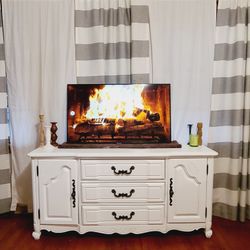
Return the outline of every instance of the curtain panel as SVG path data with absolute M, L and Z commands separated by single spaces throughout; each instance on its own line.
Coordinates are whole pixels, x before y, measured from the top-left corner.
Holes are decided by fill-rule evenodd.
M 50 122 L 54 121 L 58 122 L 58 142 L 61 143 L 65 141 L 66 137 L 66 93 L 67 83 L 76 83 L 75 70 L 74 22 L 74 2 L 67 0 L 46 1 L 42 0 L 31 1 L 29 0 L 2 0 L 3 14 L 3 22 L 5 43 L 6 65 L 9 107 L 10 113 L 12 176 L 11 180 L 12 184 L 12 199 L 11 210 L 15 211 L 18 204 L 27 205 L 28 211 L 32 210 L 31 162 L 27 154 L 38 146 L 38 136 L 39 114 L 45 114 L 45 125 L 50 125 Z
M 4 213 L 10 211 L 11 198 L 10 171 L 10 159 L 8 138 L 9 136 L 8 118 L 7 111 L 7 86 L 6 82 L 5 63 L 4 43 L 3 36 L 2 15 L 1 2 L 0 4 L 0 213 Z
M 212 90 L 211 112 L 209 136 L 209 146 L 218 152 L 219 156 L 215 161 L 214 192 L 214 201 L 213 214 L 219 216 L 234 220 L 241 220 L 250 219 L 250 116 L 250 43 L 250 0 L 244 0 L 239 1 L 235 0 L 229 1 L 221 0 L 218 5 L 214 62 L 214 74 Z
M 110 0 L 106 1 L 100 0 L 75 0 L 75 26 L 76 48 L 76 63 L 77 83 L 85 84 L 110 83 L 150 83 L 150 43 L 149 20 L 149 10 L 148 6 L 137 2 L 136 0 Z

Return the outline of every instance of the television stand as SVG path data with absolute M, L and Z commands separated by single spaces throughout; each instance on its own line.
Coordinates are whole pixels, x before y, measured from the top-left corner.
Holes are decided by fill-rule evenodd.
M 218 153 L 204 146 L 193 148 L 186 145 L 181 148 L 105 148 L 63 149 L 53 148 L 49 150 L 45 148 L 39 148 L 33 151 L 29 155 L 32 159 L 33 208 L 34 222 L 34 231 L 32 235 L 37 241 L 40 237 L 42 229 L 58 233 L 73 231 L 83 234 L 89 232 L 95 232 L 107 234 L 117 233 L 122 234 L 132 233 L 136 234 L 156 231 L 165 233 L 171 230 L 191 231 L 203 228 L 208 239 L 212 234 L 211 226 L 212 222 L 213 159 Z

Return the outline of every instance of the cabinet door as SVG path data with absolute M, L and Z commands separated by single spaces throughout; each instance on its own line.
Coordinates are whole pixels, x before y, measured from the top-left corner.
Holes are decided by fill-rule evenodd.
M 173 159 L 168 161 L 168 176 L 167 180 L 168 192 L 168 222 L 176 223 L 181 222 L 205 222 L 205 214 L 206 206 L 205 208 L 206 196 L 206 180 L 207 176 L 206 172 L 207 164 L 207 159 Z
M 77 180 L 77 162 L 74 160 L 39 160 L 38 167 L 38 173 L 40 206 L 40 216 L 41 224 L 78 224 Z

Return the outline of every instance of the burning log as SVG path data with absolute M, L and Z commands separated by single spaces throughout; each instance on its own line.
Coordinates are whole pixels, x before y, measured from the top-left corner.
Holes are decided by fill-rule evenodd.
M 146 119 L 150 120 L 152 122 L 161 120 L 160 119 L 160 114 L 158 113 L 152 113 L 148 110 L 144 109 L 136 108 L 133 113 L 134 116 L 136 117 L 141 116 L 142 112 L 143 113 L 146 115 Z
M 159 113 L 152 113 L 154 114 L 150 113 L 152 114 L 148 114 L 147 118 L 152 122 L 159 121 L 160 120 L 160 116 Z
M 117 133 L 118 135 L 122 135 L 126 137 L 130 136 L 135 136 L 139 137 L 144 136 L 149 136 L 154 137 L 156 136 L 160 138 L 165 138 L 165 133 L 164 128 L 161 123 L 160 121 L 154 122 L 146 121 L 142 124 L 138 125 L 133 124 L 133 123 L 128 126 L 120 127 L 117 129 Z
M 115 126 L 113 123 L 105 124 L 100 124 L 85 122 L 78 124 L 75 129 L 75 134 L 81 135 L 80 136 L 80 137 L 96 135 L 99 137 L 103 135 L 109 135 L 114 136 L 115 132 Z
M 82 141 L 88 138 L 94 138 L 98 139 L 103 138 L 101 139 L 108 138 L 113 139 L 118 137 L 122 137 L 125 139 L 133 137 L 137 138 L 141 138 L 143 136 L 147 136 L 152 138 L 156 138 L 165 139 L 165 132 L 161 122 L 159 121 L 150 121 L 158 118 L 158 113 L 154 113 L 156 114 L 151 114 L 151 120 L 146 120 L 142 121 L 134 119 L 125 119 L 127 120 L 119 119 L 115 124 L 115 120 L 106 118 L 102 120 L 98 119 L 99 120 L 92 119 L 84 122 L 77 125 L 75 129 L 75 134 L 79 135 L 79 140 Z

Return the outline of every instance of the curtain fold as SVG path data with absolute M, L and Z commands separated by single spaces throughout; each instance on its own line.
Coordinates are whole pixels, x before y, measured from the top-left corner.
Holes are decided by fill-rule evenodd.
M 5 68 L 5 58 L 3 33 L 2 20 L 2 16 L 1 1 L 0 4 L 0 213 L 10 212 L 11 196 L 11 191 L 10 178 L 11 174 L 10 165 L 10 160 L 9 139 L 8 141 L 9 135 L 8 116 L 7 93 L 6 77 Z
M 75 20 L 76 52 L 77 83 L 87 84 L 114 83 L 150 83 L 150 44 L 149 21 L 149 10 L 147 5 L 141 4 L 134 0 L 110 0 L 106 1 L 100 0 L 75 0 Z
M 15 211 L 17 203 L 27 205 L 30 211 L 32 207 L 31 170 L 30 159 L 27 154 L 38 146 L 38 134 L 39 114 L 45 114 L 45 124 L 49 126 L 52 121 L 58 122 L 58 142 L 61 143 L 66 140 L 66 89 L 67 83 L 76 83 L 75 70 L 74 27 L 74 2 L 66 0 L 49 1 L 39 0 L 34 1 L 26 0 L 3 0 L 3 23 L 5 39 L 6 65 L 9 104 L 10 110 L 11 134 L 12 164 L 12 191 L 13 193 L 11 209 Z
M 250 46 L 250 1 L 246 0 L 239 1 L 235 0 L 228 1 L 220 0 L 218 6 L 216 30 L 216 37 L 214 63 L 214 74 L 212 90 L 211 113 L 209 135 L 209 146 L 218 152 L 219 156 L 215 161 L 214 192 L 214 204 L 213 213 L 215 215 L 230 219 L 243 221 L 250 218 L 250 56 L 249 52 Z

